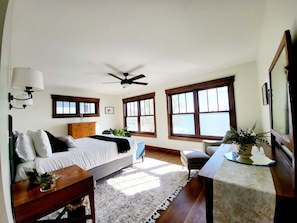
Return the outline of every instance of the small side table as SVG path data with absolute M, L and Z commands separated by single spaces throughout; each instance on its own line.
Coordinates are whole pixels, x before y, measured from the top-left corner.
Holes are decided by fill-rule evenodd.
M 95 223 L 94 191 L 93 182 L 93 175 L 82 169 L 76 165 L 75 165 L 52 172 L 61 176 L 56 182 L 56 186 L 54 189 L 47 192 L 40 192 L 40 187 L 37 185 L 27 190 L 28 180 L 23 180 L 13 184 L 13 200 L 16 223 L 31 223 L 36 221 L 42 217 L 47 215 L 67 205 L 76 200 L 88 195 L 90 202 L 91 214 L 83 217 L 85 219 L 92 219 L 92 222 Z

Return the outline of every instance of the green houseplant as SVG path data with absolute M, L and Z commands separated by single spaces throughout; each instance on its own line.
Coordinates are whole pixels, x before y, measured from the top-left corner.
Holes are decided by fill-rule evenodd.
M 130 130 L 129 132 L 128 127 L 126 127 L 122 129 L 115 129 L 109 128 L 111 129 L 105 130 L 101 133 L 103 134 L 112 134 L 116 136 L 121 136 L 130 137 L 131 135 Z
M 265 145 L 269 145 L 269 142 L 265 139 L 265 135 L 270 132 L 264 132 L 256 133 L 254 132 L 256 125 L 256 121 L 252 128 L 248 128 L 247 130 L 243 130 L 239 128 L 239 130 L 234 130 L 236 129 L 232 128 L 231 129 L 226 137 L 223 142 L 224 143 L 234 143 L 238 145 L 238 155 L 239 155 L 243 158 L 248 158 L 251 156 L 251 152 L 252 146 L 257 146 L 258 148 Z

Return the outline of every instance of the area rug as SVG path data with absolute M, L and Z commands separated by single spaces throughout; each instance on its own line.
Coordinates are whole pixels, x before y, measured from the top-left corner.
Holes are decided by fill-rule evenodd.
M 108 223 L 112 222 L 117 223 L 130 223 L 153 222 L 160 216 L 157 210 L 166 210 L 170 203 L 179 192 L 186 184 L 188 182 L 187 177 L 188 171 L 181 166 L 150 158 L 145 158 L 144 162 L 140 162 L 136 163 L 135 168 L 130 167 L 123 170 L 101 180 L 97 181 L 97 185 L 95 192 L 96 222 L 104 223 Z
M 128 167 L 109 176 L 97 181 L 95 192 L 95 201 L 96 223 L 154 223 L 160 215 L 157 211 L 161 210 L 165 210 L 180 191 L 188 182 L 188 170 L 185 168 L 182 169 L 181 165 L 177 165 L 146 157 L 143 162 L 139 161 L 138 160 L 134 167 Z M 62 210 L 62 209 L 43 218 L 43 220 L 57 217 Z M 90 213 L 89 207 L 86 212 Z M 62 218 L 67 217 L 66 214 Z M 87 220 L 88 223 L 92 220 Z

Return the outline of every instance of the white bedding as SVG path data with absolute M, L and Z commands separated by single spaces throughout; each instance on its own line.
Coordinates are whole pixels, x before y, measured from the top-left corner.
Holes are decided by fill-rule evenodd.
M 130 151 L 123 153 L 118 153 L 117 146 L 115 142 L 106 141 L 90 138 L 84 138 L 76 139 L 77 148 L 69 148 L 69 151 L 65 152 L 60 152 L 54 153 L 50 158 L 46 158 L 36 157 L 35 162 L 29 162 L 18 164 L 15 182 L 27 178 L 23 168 L 24 166 L 27 167 L 37 168 L 39 173 L 50 172 L 62 168 L 75 164 L 79 166 L 85 170 L 89 170 L 93 168 L 112 161 L 118 159 L 122 158 L 126 156 L 133 155 L 133 160 L 135 160 L 135 156 L 137 148 L 137 144 L 136 140 L 130 137 L 124 137 L 129 141 L 130 147 Z M 114 135 L 109 137 L 115 137 Z

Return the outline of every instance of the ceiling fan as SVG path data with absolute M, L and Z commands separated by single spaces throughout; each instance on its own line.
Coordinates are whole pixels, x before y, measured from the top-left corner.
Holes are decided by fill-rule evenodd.
M 131 72 L 143 66 L 139 66 L 133 69 L 128 72 L 122 72 L 112 66 L 108 64 L 105 64 L 108 66 L 124 76 L 124 78 L 122 78 L 114 74 L 110 73 L 107 74 L 109 75 L 116 78 L 120 80 L 120 84 L 125 88 L 131 85 L 132 84 L 146 85 L 149 83 L 135 81 L 137 80 L 145 77 L 146 76 L 142 74 L 132 77 L 133 78 L 128 78 L 129 74 L 130 76 L 129 72 Z M 115 83 L 113 82 L 106 82 L 109 83 Z

